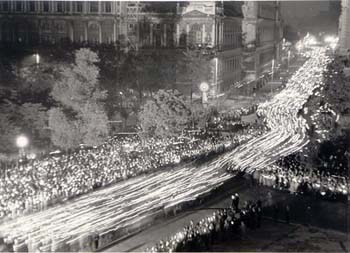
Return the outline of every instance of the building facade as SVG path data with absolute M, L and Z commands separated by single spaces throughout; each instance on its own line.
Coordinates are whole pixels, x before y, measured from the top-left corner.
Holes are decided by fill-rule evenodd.
M 242 22 L 243 40 L 243 66 L 245 75 L 244 80 L 246 84 L 246 92 L 252 92 L 264 85 L 269 79 L 269 73 L 273 72 L 273 69 L 277 68 L 281 57 L 280 54 L 283 38 L 283 32 L 282 21 L 280 15 L 280 3 L 277 1 L 246 1 L 242 8 L 244 17 Z
M 82 1 L 0 1 L 0 41 L 4 42 L 33 44 L 42 43 L 59 43 L 63 41 L 81 42 L 86 41 L 97 43 L 110 43 L 118 40 L 120 22 L 121 2 L 99 1 L 84 2 Z
M 348 50 L 350 50 L 350 4 L 349 0 L 342 0 L 341 5 L 341 14 L 339 20 L 339 50 L 338 50 L 340 55 L 349 55 Z
M 6 0 L 0 2 L 0 42 L 6 43 L 35 44 L 47 43 L 52 44 L 64 42 L 113 43 L 119 42 L 123 47 L 130 47 L 145 53 L 155 51 L 170 55 L 194 47 L 206 48 L 211 51 L 212 56 L 208 63 L 212 69 L 212 77 L 206 80 L 211 87 L 210 94 L 214 95 L 231 88 L 243 78 L 249 81 L 256 80 L 267 69 L 271 69 L 271 60 L 276 57 L 276 41 L 280 36 L 279 32 L 280 22 L 277 14 L 279 6 L 274 2 L 196 2 L 164 2 L 160 3 L 150 2 L 96 1 L 24 1 Z

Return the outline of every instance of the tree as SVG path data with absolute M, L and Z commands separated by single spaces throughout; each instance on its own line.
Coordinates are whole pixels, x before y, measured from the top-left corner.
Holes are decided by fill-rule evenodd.
M 18 149 L 17 148 L 15 144 L 16 136 L 20 133 L 20 129 L 14 123 L 11 119 L 11 114 L 6 111 L 1 110 L 0 113 L 0 119 L 1 117 L 0 124 L 0 132 L 1 130 L 0 139 L 1 144 L 0 147 L 0 152 L 5 153 L 9 153 L 14 152 Z
M 84 129 L 80 130 L 83 134 L 83 142 L 88 145 L 95 145 L 101 143 L 105 140 L 109 133 L 108 117 L 107 116 L 102 105 L 96 104 L 96 102 L 87 102 L 82 110 L 81 119 Z
M 75 64 L 67 67 L 63 66 L 60 72 L 63 77 L 57 82 L 55 84 L 51 93 L 52 97 L 57 101 L 66 106 L 78 112 L 83 108 L 86 102 L 90 100 L 101 102 L 107 95 L 106 91 L 100 89 L 98 81 L 99 79 L 99 69 L 95 64 L 99 62 L 98 55 L 87 48 L 84 48 L 76 51 Z
M 30 133 L 33 139 L 39 140 L 43 140 L 48 138 L 48 120 L 47 109 L 39 103 L 24 103 L 18 107 L 18 115 L 19 117 L 17 122 L 19 123 L 18 126 L 21 126 L 22 129 Z
M 51 130 L 51 140 L 53 144 L 59 147 L 66 148 L 73 148 L 77 146 L 83 142 L 83 135 L 80 131 L 84 129 L 84 125 L 82 121 L 78 119 L 73 120 L 67 117 L 62 108 L 56 107 L 58 108 L 53 108 L 49 110 L 49 127 Z
M 213 116 L 215 112 L 215 108 L 211 107 L 205 107 L 201 104 L 193 104 L 191 112 L 193 121 L 198 128 L 205 128 L 207 123 L 212 116 Z
M 188 125 L 190 118 L 190 110 L 183 96 L 177 91 L 170 91 L 160 90 L 154 95 L 153 99 L 148 100 L 142 107 L 139 116 L 139 120 L 142 130 L 152 135 L 163 136 L 172 136 L 176 135 L 184 129 L 186 125 Z
M 326 86 L 325 91 L 327 95 L 326 97 L 328 101 L 336 111 L 337 113 L 344 114 L 350 114 L 350 101 L 349 103 L 350 91 L 349 82 L 350 78 L 345 76 L 342 70 L 343 66 L 339 59 L 334 60 L 328 67 L 328 73 L 326 74 L 325 81 Z
M 173 88 L 175 82 L 176 66 L 176 56 L 172 59 L 165 55 L 163 55 L 156 51 L 148 53 L 129 51 L 126 56 L 122 64 L 120 73 L 121 85 L 121 89 L 132 89 L 138 92 L 140 101 L 145 93 L 151 95 L 151 96 L 160 89 L 166 89 Z
M 44 63 L 46 64 L 26 66 L 18 69 L 19 74 L 18 76 L 22 84 L 20 88 L 22 92 L 33 94 L 36 93 L 48 93 L 52 88 L 52 84 L 53 84 L 58 66 L 56 63 L 51 63 Z
M 69 67 L 62 67 L 60 72 L 61 77 L 54 85 L 51 95 L 60 105 L 51 109 L 50 110 L 49 125 L 52 131 L 52 140 L 55 145 L 65 148 L 74 146 L 83 142 L 87 144 L 94 145 L 101 143 L 108 134 L 109 130 L 108 119 L 103 100 L 107 97 L 107 92 L 100 87 L 99 82 L 99 69 L 96 65 L 99 61 L 98 55 L 89 49 L 83 48 L 75 51 L 75 64 Z M 73 135 L 75 135 L 72 140 L 67 140 Z M 63 128 L 67 131 L 62 131 Z
M 183 52 L 183 54 L 178 56 L 177 61 L 177 71 L 176 75 L 179 79 L 180 82 L 189 83 L 191 103 L 192 99 L 193 93 L 199 93 L 199 84 L 204 81 L 208 82 L 212 75 L 213 69 L 210 63 L 210 52 L 203 49 L 193 48 L 195 49 L 189 49 Z
M 41 144 L 48 140 L 49 136 L 47 126 L 47 112 L 46 108 L 39 103 L 35 104 L 30 103 L 26 103 L 19 105 L 8 100 L 1 104 L 0 116 L 1 116 L 0 126 L 1 132 L 1 141 L 2 145 L 1 152 L 5 152 L 10 153 L 16 151 L 15 140 L 17 135 L 21 134 L 25 134 L 32 140 L 31 143 L 32 145 L 34 140 Z
M 127 90 L 120 91 L 117 98 L 118 103 L 118 107 L 116 111 L 114 112 L 118 113 L 113 116 L 116 118 L 122 118 L 123 122 L 124 122 L 123 127 L 125 129 L 128 120 L 130 116 L 136 114 L 139 110 L 140 106 L 140 102 L 135 91 L 131 89 L 125 89 Z

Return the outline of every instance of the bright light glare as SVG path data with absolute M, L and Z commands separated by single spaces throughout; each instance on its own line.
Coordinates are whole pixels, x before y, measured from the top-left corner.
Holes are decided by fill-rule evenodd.
M 25 148 L 28 145 L 29 141 L 27 137 L 23 135 L 21 135 L 17 137 L 16 142 L 17 147 L 21 148 Z
M 305 36 L 303 40 L 304 44 L 308 46 L 315 45 L 318 43 L 316 37 L 312 35 L 307 34 L 309 35 Z
M 37 64 L 41 63 L 40 62 L 40 55 L 38 54 L 33 55 L 35 56 L 36 65 Z
M 338 37 L 332 36 L 327 36 L 324 38 L 324 42 L 327 43 L 332 44 L 333 43 L 337 43 L 339 39 Z
M 301 41 L 299 41 L 298 43 L 297 41 L 296 48 L 299 52 L 302 48 L 303 46 L 303 45 Z

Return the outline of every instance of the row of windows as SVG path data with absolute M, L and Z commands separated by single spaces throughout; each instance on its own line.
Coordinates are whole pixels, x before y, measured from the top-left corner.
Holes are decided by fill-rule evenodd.
M 258 44 L 260 44 L 266 42 L 272 42 L 274 39 L 274 29 L 276 29 L 272 26 L 273 27 L 259 27 L 258 30 Z
M 224 62 L 224 67 L 223 65 L 224 70 L 223 68 L 224 73 L 229 72 L 233 72 L 237 70 L 238 69 L 240 69 L 240 58 L 238 57 L 233 57 L 235 58 L 226 59 Z
M 65 13 L 69 12 L 80 13 L 86 12 L 91 13 L 100 13 L 98 12 L 107 13 L 112 13 L 112 2 L 108 1 L 99 1 L 101 2 L 93 1 L 86 2 L 78 1 L 71 2 L 69 1 L 0 1 L 0 12 L 48 12 Z
M 229 58 L 222 60 L 224 61 L 219 61 L 218 68 L 218 73 L 219 75 L 226 74 L 224 75 L 229 74 L 235 72 L 240 69 L 241 69 L 241 58 L 240 56 L 236 56 L 236 57 Z
M 224 48 L 236 48 L 240 47 L 241 41 L 241 34 L 237 32 L 233 33 L 224 33 L 224 42 L 223 44 Z
M 266 18 L 274 19 L 276 14 L 277 9 L 275 4 L 274 3 L 266 2 L 261 2 L 259 6 L 259 17 Z

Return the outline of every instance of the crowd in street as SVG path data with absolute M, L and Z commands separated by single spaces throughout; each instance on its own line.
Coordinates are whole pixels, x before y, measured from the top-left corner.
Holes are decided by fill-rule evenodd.
M 196 224 L 192 221 L 180 231 L 166 240 L 162 240 L 153 247 L 146 249 L 146 252 L 199 252 L 212 250 L 212 244 L 228 240 L 230 240 L 236 235 L 244 236 L 247 229 L 255 229 L 261 227 L 262 211 L 262 202 L 258 201 L 255 203 L 250 203 L 246 202 L 243 207 L 239 208 L 239 194 L 234 195 L 232 195 L 232 204 L 230 208 L 220 209 L 214 211 L 212 215 L 203 219 L 196 223 Z
M 241 108 L 224 112 L 223 112 L 216 116 L 211 119 L 208 125 L 209 130 L 210 129 L 218 129 L 222 131 L 232 131 L 234 132 L 242 130 L 249 125 L 247 124 L 249 123 L 242 122 L 242 117 L 248 115 L 252 114 L 257 111 L 257 107 L 258 106 L 254 105 L 247 108 Z
M 239 135 L 216 135 L 211 138 L 204 137 L 198 138 L 189 135 L 173 138 L 147 138 L 142 141 L 138 135 L 118 136 L 111 138 L 100 146 L 79 149 L 68 153 L 58 153 L 50 155 L 42 159 L 31 160 L 1 170 L 0 185 L 0 217 L 13 216 L 26 212 L 44 209 L 49 205 L 75 197 L 101 187 L 145 173 L 151 172 L 164 167 L 178 164 L 183 161 L 187 161 L 199 158 L 205 158 L 208 154 L 219 153 L 234 147 L 254 134 L 254 130 L 249 129 Z
M 295 162 L 290 161 L 287 167 L 275 165 L 270 166 L 268 169 L 254 172 L 254 177 L 260 184 L 282 190 L 286 190 L 293 194 L 312 194 L 312 195 L 328 199 L 345 199 L 349 191 L 349 178 L 343 176 L 333 175 L 328 172 L 326 173 L 313 169 L 306 168 Z

